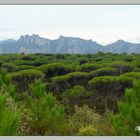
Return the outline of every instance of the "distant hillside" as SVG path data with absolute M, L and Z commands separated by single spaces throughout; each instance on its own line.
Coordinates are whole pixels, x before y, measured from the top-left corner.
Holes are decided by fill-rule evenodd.
M 126 42 L 123 40 L 119 40 L 111 44 L 105 46 L 103 50 L 101 51 L 105 52 L 120 53 L 129 53 L 127 54 L 132 53 L 140 53 L 140 44 L 136 43 L 132 43 Z
M 91 40 L 87 40 L 79 38 L 59 36 L 59 38 L 54 40 L 46 39 L 48 38 L 43 38 L 38 35 L 33 34 L 33 35 L 30 36 L 28 35 L 23 36 L 23 35 L 17 40 L 10 39 L 6 40 L 0 42 L 0 52 L 1 54 L 6 53 L 41 53 L 60 54 L 92 54 L 96 53 L 100 51 L 103 52 L 122 53 L 140 53 L 140 44 L 126 42 L 122 40 L 119 40 L 111 44 L 105 46 L 98 44 L 98 43 Z

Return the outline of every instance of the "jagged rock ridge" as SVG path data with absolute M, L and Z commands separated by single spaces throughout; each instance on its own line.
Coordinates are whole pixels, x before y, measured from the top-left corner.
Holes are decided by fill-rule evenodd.
M 61 35 L 60 35 L 58 39 L 52 40 L 45 38 L 40 37 L 39 35 L 34 34 L 32 35 L 27 35 L 23 36 L 23 35 L 17 40 L 7 39 L 9 40 L 1 41 L 0 44 L 0 52 L 1 54 L 10 53 L 40 53 L 59 54 L 92 54 L 96 53 L 100 51 L 103 52 L 122 53 L 140 53 L 140 44 L 136 43 L 130 43 L 123 40 L 119 40 L 111 44 L 105 46 L 101 45 L 96 42 L 91 40 L 87 40 L 79 38 L 73 37 L 65 37 Z

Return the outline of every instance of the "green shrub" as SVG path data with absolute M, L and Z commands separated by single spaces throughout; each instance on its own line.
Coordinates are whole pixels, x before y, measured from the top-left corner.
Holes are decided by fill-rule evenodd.
M 89 74 L 91 78 L 93 77 L 106 76 L 113 76 L 117 75 L 117 70 L 114 68 L 101 68 L 90 72 Z
M 31 128 L 32 130 L 32 125 L 31 124 L 33 123 L 34 115 L 31 111 L 30 108 L 25 107 L 24 103 L 20 101 L 19 103 L 18 101 L 18 109 L 20 113 L 20 121 L 19 126 L 17 131 L 17 135 L 20 136 L 30 136 L 32 135 L 31 131 L 32 133 Z
M 33 60 L 34 60 L 34 57 L 31 55 L 27 54 L 25 55 L 26 54 L 22 55 L 21 59 L 22 57 L 22 60 L 28 60 L 26 61 Z
M 32 81 L 33 83 L 35 79 L 39 79 L 44 77 L 44 75 L 41 71 L 32 69 L 28 70 L 24 70 L 14 73 L 12 73 L 12 79 L 15 85 L 17 90 L 21 92 L 22 91 L 24 91 L 28 89 L 28 84 L 32 83 Z
M 140 59 L 136 58 L 130 63 L 133 65 L 137 68 L 140 68 L 140 62 L 139 64 L 140 60 Z
M 87 63 L 89 61 L 85 58 L 86 59 L 82 58 L 84 59 L 80 59 L 79 62 L 80 65 Z
M 23 70 L 32 69 L 34 68 L 34 66 L 24 65 L 23 65 L 19 65 L 21 66 L 17 66 L 12 70 L 16 72 Z
M 68 131 L 70 134 L 71 135 L 76 135 L 78 134 L 81 127 L 85 127 L 89 125 L 92 125 L 98 132 L 98 125 L 101 120 L 101 116 L 97 113 L 96 114 L 95 110 L 91 109 L 86 105 L 85 105 L 81 107 L 75 106 L 75 113 L 71 116 L 69 116 L 68 123 Z
M 85 85 L 89 79 L 89 74 L 84 72 L 74 72 L 70 73 L 66 75 L 61 76 L 57 76 L 53 78 L 52 79 L 52 86 L 51 90 L 53 90 L 53 92 L 59 94 L 66 90 L 68 88 L 70 88 L 76 85 Z
M 135 81 L 133 85 L 133 88 L 129 89 L 126 90 L 125 95 L 125 100 L 123 101 L 119 101 L 118 104 L 118 108 L 119 112 L 115 115 L 111 114 L 113 115 L 110 116 L 113 129 L 113 134 L 119 136 L 127 136 L 140 135 L 139 131 L 136 130 L 136 127 L 139 126 L 140 122 L 140 114 L 139 110 L 140 106 L 140 83 L 139 81 Z
M 3 136 L 11 136 L 16 135 L 18 126 L 19 124 L 19 116 L 18 112 L 13 110 L 9 107 L 6 107 L 6 102 L 7 104 L 6 99 L 7 98 L 3 95 L 2 94 L 4 93 L 0 93 L 0 113 L 1 111 L 0 116 L 0 135 Z
M 79 69 L 81 71 L 85 72 L 89 72 L 100 68 L 101 66 L 99 64 L 87 63 L 82 65 L 81 65 Z
M 79 85 L 76 86 L 75 85 L 72 89 L 68 89 L 65 91 L 64 92 L 62 95 L 62 97 L 66 97 L 71 98 L 78 97 L 78 98 L 83 95 L 84 95 L 84 94 L 86 91 L 84 87 Z
M 26 106 L 28 106 L 33 114 L 34 114 L 34 118 L 32 123 L 31 126 L 31 131 L 32 135 L 61 135 L 61 134 L 63 131 L 65 123 L 65 113 L 64 108 L 62 105 L 58 104 L 56 98 L 50 93 L 46 93 L 45 88 L 45 84 L 43 83 L 39 80 L 37 80 L 37 81 L 29 86 L 29 93 L 25 95 Z M 33 95 L 31 96 L 27 95 L 29 94 Z
M 55 76 L 64 75 L 68 73 L 73 71 L 74 67 L 73 69 L 73 66 L 68 65 L 59 63 L 51 63 L 53 64 L 48 64 L 42 65 L 39 67 L 37 69 L 45 73 L 45 77 L 46 79 L 50 79 L 50 78 Z
M 129 73 L 125 73 L 124 76 L 126 76 L 134 78 L 139 80 L 140 78 L 140 72 L 127 72 Z
M 130 56 L 126 56 L 124 59 L 124 61 L 131 62 L 133 61 L 133 57 L 129 55 Z
M 98 134 L 96 127 L 95 129 L 94 126 L 90 125 L 87 126 L 83 127 L 82 126 L 79 130 L 79 131 L 78 135 L 83 136 L 97 136 Z
M 0 86 L 3 93 L 7 93 L 8 92 L 10 96 L 11 96 L 15 99 L 19 98 L 18 97 L 18 95 L 16 91 L 15 87 L 12 82 L 12 76 L 11 75 L 6 72 L 8 71 L 2 70 L 0 76 Z
M 131 87 L 132 85 L 132 81 L 133 83 L 134 78 L 129 77 L 125 76 L 99 76 L 101 77 L 96 77 L 89 81 L 89 85 L 90 85 L 93 91 L 96 95 L 99 100 L 97 101 L 98 103 L 95 105 L 99 105 L 100 109 L 103 109 L 103 111 L 108 111 L 106 110 L 111 109 L 113 112 L 116 111 L 116 103 L 118 99 L 123 98 L 124 94 L 123 94 L 125 89 Z M 99 104 L 100 101 L 100 103 L 104 103 L 104 105 Z
M 10 63 L 3 63 L 1 66 L 2 71 L 3 69 L 9 72 L 12 72 L 15 66 L 14 64 Z
M 110 65 L 113 67 L 117 69 L 119 74 L 123 74 L 124 73 L 133 71 L 134 67 L 134 65 L 122 62 L 118 62 L 120 61 L 116 62 L 118 61 L 114 62 Z
M 135 78 L 131 78 L 126 76 L 121 75 L 123 76 L 104 76 L 96 77 L 92 79 L 89 81 L 89 85 L 91 85 L 93 87 L 98 88 L 99 86 L 103 87 L 98 89 L 103 90 L 103 88 L 108 89 L 109 88 L 110 90 L 112 86 L 113 89 L 112 85 L 109 84 L 114 84 L 118 83 L 123 84 L 125 82 L 130 82 L 131 83 L 134 79 Z M 108 84 L 108 87 L 106 87 L 107 86 Z M 105 86 L 104 85 L 105 83 Z
M 2 74 L 0 76 L 0 113 L 1 111 L 0 116 L 0 135 L 3 136 L 12 136 L 17 134 L 17 130 L 19 125 L 20 115 L 15 102 L 11 96 L 10 95 L 13 91 L 13 87 L 10 85 L 12 85 L 9 80 L 6 76 L 6 72 L 2 72 Z
M 65 80 L 66 81 L 67 81 L 72 84 L 74 85 L 76 83 L 81 84 L 79 83 L 83 84 L 81 83 L 89 78 L 89 74 L 84 72 L 73 72 L 66 75 L 62 76 L 59 76 L 52 78 L 52 82 L 57 83 L 58 81 L 58 83 Z
M 136 72 L 140 72 L 140 68 L 136 68 L 132 71 Z
M 92 93 L 84 88 L 83 86 L 77 85 L 69 89 L 67 89 L 63 92 L 61 97 L 62 97 L 63 100 L 62 100 L 65 107 L 65 110 L 69 113 L 73 112 L 74 108 L 74 105 L 82 105 L 86 103 L 88 104 L 88 101 L 92 95 Z

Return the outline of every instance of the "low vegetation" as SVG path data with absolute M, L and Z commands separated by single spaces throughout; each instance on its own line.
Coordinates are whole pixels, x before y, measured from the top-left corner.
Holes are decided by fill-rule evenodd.
M 139 62 L 140 58 L 140 54 L 123 54 L 101 53 L 91 55 L 91 54 L 82 55 L 78 54 L 53 54 L 55 55 L 47 54 L 10 54 L 0 55 L 0 131 L 0 135 L 17 136 L 62 136 L 70 135 L 73 136 L 82 136 L 123 135 L 140 135 L 139 129 L 140 112 L 139 114 L 140 102 L 140 66 Z

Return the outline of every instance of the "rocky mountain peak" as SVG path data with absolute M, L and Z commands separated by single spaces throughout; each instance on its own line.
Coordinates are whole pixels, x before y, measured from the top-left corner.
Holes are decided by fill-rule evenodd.
M 115 42 L 117 43 L 124 43 L 125 41 L 121 39 L 120 39 Z
M 29 34 L 25 35 L 21 35 L 19 39 L 18 38 L 18 42 L 27 43 L 31 43 L 35 42 L 36 39 L 40 38 L 40 36 L 36 34 L 28 35 Z
M 39 36 L 38 34 L 34 34 L 30 35 L 26 34 L 28 35 L 24 35 L 20 36 L 20 38 L 18 40 L 19 43 L 30 44 L 43 45 L 48 44 L 50 40 Z
M 100 51 L 104 52 L 121 53 L 140 53 L 140 44 L 133 43 L 127 42 L 121 39 L 111 44 L 104 46 L 97 43 L 97 42 L 90 39 L 89 40 L 76 37 L 67 37 L 60 35 L 58 39 L 51 40 L 46 38 L 41 37 L 37 34 L 27 35 L 29 34 L 25 35 L 22 35 L 17 41 L 13 41 L 9 40 L 3 41 L 0 42 L 0 48 L 1 52 L 0 53 L 19 53 L 23 52 L 28 53 L 44 53 L 57 54 L 55 53 L 64 54 L 92 54 L 96 53 Z

